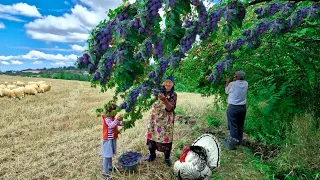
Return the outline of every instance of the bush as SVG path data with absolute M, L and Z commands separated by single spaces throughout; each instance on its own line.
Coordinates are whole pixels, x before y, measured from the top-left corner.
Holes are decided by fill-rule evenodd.
M 208 116 L 207 119 L 207 125 L 212 128 L 215 127 L 219 127 L 222 123 L 220 120 L 212 116 Z
M 275 167 L 275 172 L 278 178 L 283 179 L 300 179 L 314 179 L 319 178 L 320 174 L 320 140 L 320 133 L 313 124 L 313 120 L 312 115 L 308 114 L 303 115 L 305 116 L 297 116 L 294 120 L 292 124 L 292 129 L 285 132 L 287 137 L 283 149 L 279 155 L 272 161 Z

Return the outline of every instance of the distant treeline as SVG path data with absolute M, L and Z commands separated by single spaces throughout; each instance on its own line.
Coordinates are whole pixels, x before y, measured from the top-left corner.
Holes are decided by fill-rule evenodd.
M 58 79 L 72 80 L 85 81 L 90 81 L 90 76 L 85 71 L 79 70 L 72 66 L 68 66 L 70 67 L 53 68 L 47 69 L 46 68 L 40 69 L 28 69 L 20 71 L 11 71 L 1 72 L 0 70 L 0 75 L 3 74 L 14 76 L 33 77 L 49 78 Z

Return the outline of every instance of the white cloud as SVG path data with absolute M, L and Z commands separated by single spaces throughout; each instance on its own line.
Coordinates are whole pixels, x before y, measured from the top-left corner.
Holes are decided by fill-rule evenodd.
M 70 66 L 75 64 L 72 62 L 67 62 L 59 61 L 61 62 L 49 63 L 53 66 L 57 67 L 66 66 Z
M 19 65 L 23 64 L 23 62 L 16 60 L 12 60 L 10 61 L 12 64 Z
M 57 62 L 55 63 L 50 63 L 51 65 L 56 66 L 66 66 L 68 64 L 64 62 Z
M 88 6 L 92 9 L 96 11 L 105 12 L 110 8 L 113 9 L 119 6 L 122 2 L 122 0 L 80 0 L 80 2 Z
M 7 60 L 14 59 L 16 57 L 14 56 L 0 56 L 0 60 Z
M 8 14 L 6 14 L 0 13 L 0 19 L 4 19 L 18 22 L 25 22 L 25 21 L 21 19 Z
M 112 9 L 117 7 L 122 1 L 120 0 L 81 0 L 81 4 L 82 3 L 88 7 L 77 4 L 71 9 L 71 13 L 66 13 L 61 16 L 55 16 L 49 15 L 44 17 L 40 19 L 37 19 L 25 25 L 26 30 L 27 34 L 33 39 L 49 42 L 71 42 L 75 43 L 80 42 L 84 42 L 89 36 L 90 31 L 103 19 L 107 18 L 106 11 L 111 8 Z
M 0 29 L 4 29 L 5 27 L 5 26 L 1 21 L 0 23 Z
M 59 61 L 73 62 L 77 59 L 77 55 L 73 54 L 68 55 L 56 54 L 47 54 L 39 51 L 33 50 L 32 50 L 27 53 L 28 54 L 23 55 L 13 56 L 0 56 L 0 60 L 18 60 L 16 59 L 23 60 L 46 60 L 58 62 Z
M 87 46 L 80 46 L 76 44 L 75 44 L 71 46 L 72 50 L 79 52 L 82 52 L 86 50 L 87 48 Z
M 3 13 L 17 15 L 21 15 L 31 17 L 41 17 L 41 15 L 36 6 L 32 5 L 32 6 L 25 3 L 17 3 L 10 6 L 11 5 L 6 5 L 0 4 L 0 12 Z
M 65 5 L 69 5 L 69 2 L 68 1 L 64 1 L 64 3 Z
M 1 64 L 6 65 L 10 65 L 10 63 L 6 61 L 1 61 Z
M 41 64 L 42 64 L 43 61 L 35 61 L 31 64 L 38 64 L 36 65 Z
M 39 51 L 33 50 L 28 53 L 28 54 L 20 56 L 22 57 L 22 59 L 38 60 L 39 59 L 55 61 L 75 61 L 77 59 L 77 55 L 73 54 L 69 55 L 55 54 L 47 54 Z

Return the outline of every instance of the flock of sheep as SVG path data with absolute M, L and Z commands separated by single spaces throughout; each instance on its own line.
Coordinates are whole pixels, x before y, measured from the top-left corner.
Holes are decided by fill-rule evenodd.
M 26 83 L 19 81 L 9 84 L 8 82 L 5 82 L 5 84 L 0 84 L 0 97 L 2 97 L 6 96 L 10 98 L 20 98 L 24 97 L 25 94 L 34 95 L 38 94 L 39 93 L 43 93 L 50 90 L 51 88 L 51 84 L 44 82 L 46 81 L 30 82 Z

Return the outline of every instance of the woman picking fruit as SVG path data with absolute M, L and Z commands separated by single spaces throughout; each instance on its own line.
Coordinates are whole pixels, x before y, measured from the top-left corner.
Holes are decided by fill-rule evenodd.
M 164 92 L 160 92 L 157 96 L 158 100 L 152 105 L 151 117 L 149 119 L 147 123 L 147 143 L 150 153 L 145 160 L 149 162 L 153 161 L 156 157 L 156 150 L 164 153 L 164 163 L 169 166 L 171 165 L 170 156 L 171 151 L 172 147 L 173 135 L 175 110 L 177 98 L 177 94 L 174 91 L 174 76 L 169 76 L 165 78 L 163 83 L 164 87 Z

